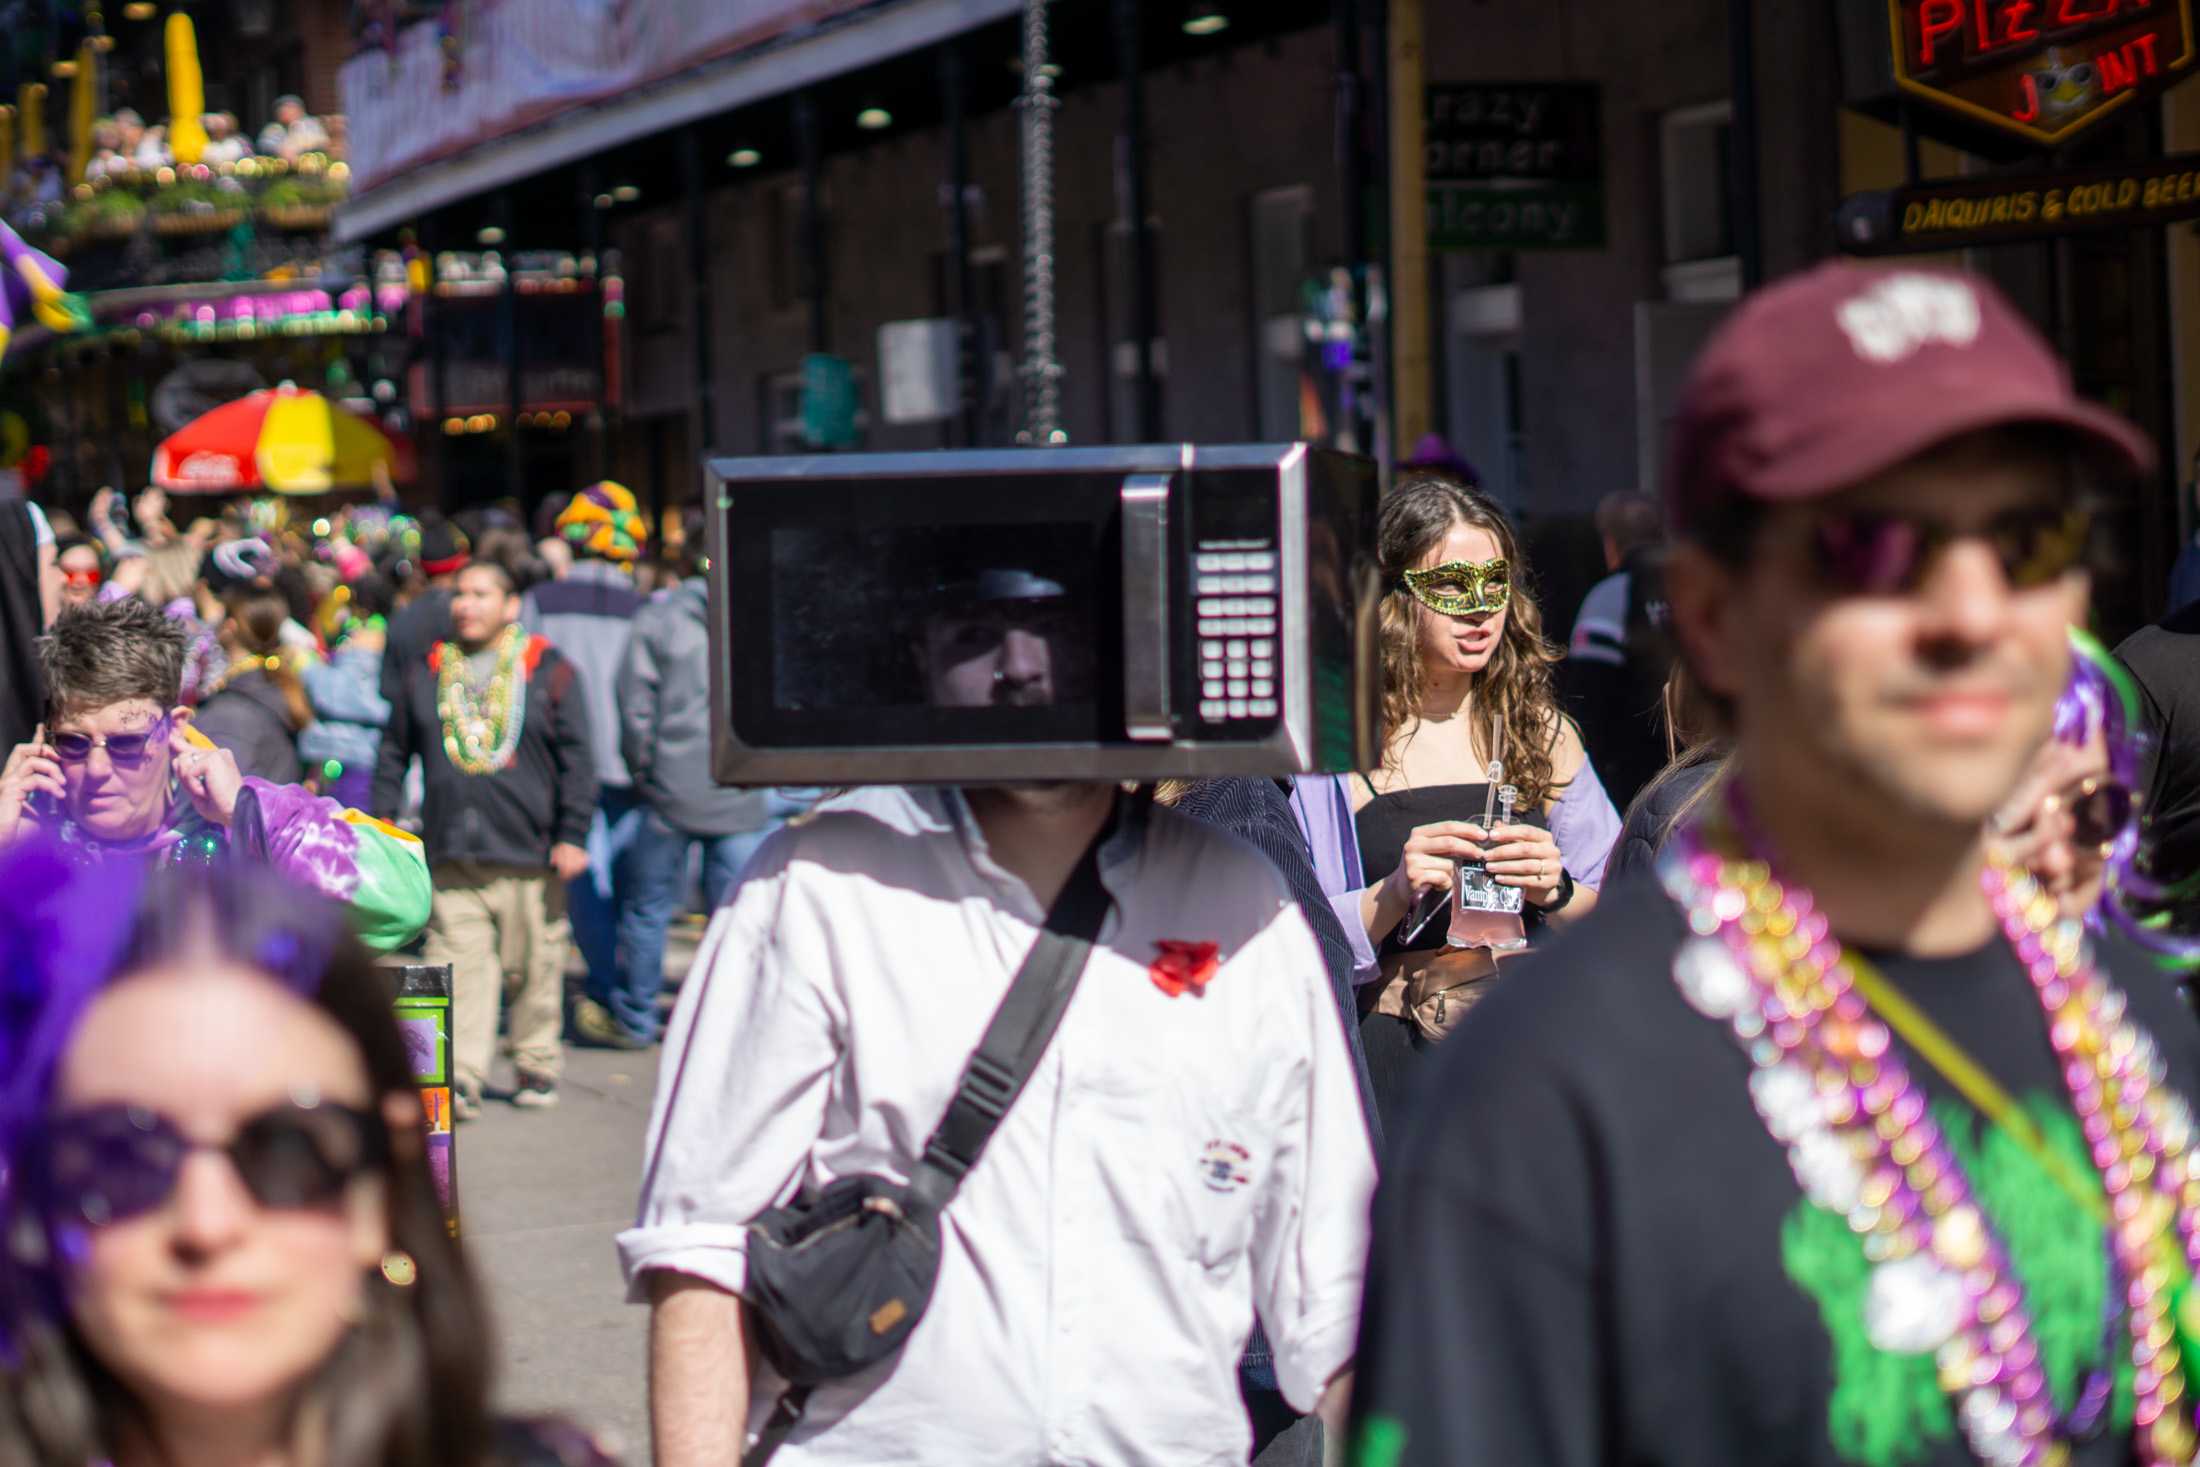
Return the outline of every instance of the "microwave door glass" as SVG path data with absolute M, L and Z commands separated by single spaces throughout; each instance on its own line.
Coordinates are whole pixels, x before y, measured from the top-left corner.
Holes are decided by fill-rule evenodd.
M 736 700 L 735 721 L 751 744 L 855 747 L 950 743 L 1097 742 L 1107 738 L 1106 719 L 1112 711 L 1120 738 L 1120 690 L 1106 688 L 1119 643 L 1108 524 L 1088 521 L 775 526 L 766 531 L 769 643 L 744 642 L 770 658 L 768 685 Z

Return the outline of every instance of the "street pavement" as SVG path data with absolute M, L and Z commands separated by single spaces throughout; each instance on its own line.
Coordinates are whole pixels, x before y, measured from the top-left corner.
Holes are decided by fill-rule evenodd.
M 625 1053 L 569 1045 L 558 1107 L 545 1111 L 520 1110 L 491 1095 L 480 1119 L 460 1127 L 456 1145 L 461 1223 L 466 1246 L 490 1300 L 498 1343 L 497 1404 L 507 1414 L 564 1414 L 597 1431 L 627 1467 L 648 1467 L 645 1308 L 627 1305 L 612 1239 L 633 1220 L 645 1131 L 661 1052 Z M 667 972 L 675 982 L 686 973 L 700 928 L 676 923 L 667 955 Z

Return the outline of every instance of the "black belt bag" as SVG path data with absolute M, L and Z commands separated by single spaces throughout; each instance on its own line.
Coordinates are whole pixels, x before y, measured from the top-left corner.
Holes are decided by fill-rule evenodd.
M 870 1174 L 845 1178 L 750 1220 L 745 1294 L 765 1358 L 793 1385 L 744 1461 L 746 1467 L 762 1467 L 799 1422 L 810 1389 L 888 1360 L 903 1346 L 927 1310 L 939 1269 L 939 1217 L 1044 1055 L 1073 994 L 1109 905 L 1097 873 L 1097 854 L 1105 829 L 1073 870 L 964 1071 L 957 1090 L 907 1185 Z

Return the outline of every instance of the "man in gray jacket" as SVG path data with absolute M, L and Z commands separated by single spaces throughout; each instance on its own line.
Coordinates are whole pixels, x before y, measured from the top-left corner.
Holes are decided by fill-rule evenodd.
M 621 753 L 641 803 L 640 820 L 619 859 L 622 901 L 618 923 L 621 979 L 604 1000 L 584 998 L 576 1012 L 575 1029 L 585 1039 L 622 1048 L 645 1048 L 659 1037 L 658 998 L 668 926 L 683 904 L 690 850 L 702 847 L 705 905 L 714 910 L 725 898 L 756 847 L 799 804 L 775 790 L 738 790 L 714 784 L 710 768 L 711 728 L 707 581 L 698 572 L 637 611 L 617 682 Z M 699 552 L 702 528 L 696 515 L 686 546 Z

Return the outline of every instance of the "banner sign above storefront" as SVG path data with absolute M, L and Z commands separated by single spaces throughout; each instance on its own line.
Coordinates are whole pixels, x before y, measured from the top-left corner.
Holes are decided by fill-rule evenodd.
M 867 0 L 612 0 L 503 0 L 459 7 L 464 24 L 423 21 L 397 34 L 392 44 L 362 50 L 340 72 L 355 195 L 407 170 L 511 133 L 577 106 L 610 98 L 862 6 Z
M 1839 247 L 1857 255 L 1903 254 L 2028 241 L 2093 231 L 2140 228 L 2200 216 L 2200 152 L 2105 168 L 1934 184 L 1851 196 L 1840 205 L 1836 225 Z
M 2080 131 L 2165 89 L 2189 74 L 2195 61 L 2192 0 L 1888 0 L 1896 79 L 1901 88 L 1957 115 L 2044 146 L 2059 145 Z
M 1428 87 L 1425 126 L 1425 163 L 1430 247 L 1440 250 L 1594 248 L 1606 242 L 1600 90 L 1594 83 L 1529 82 L 1525 83 L 1442 83 Z

